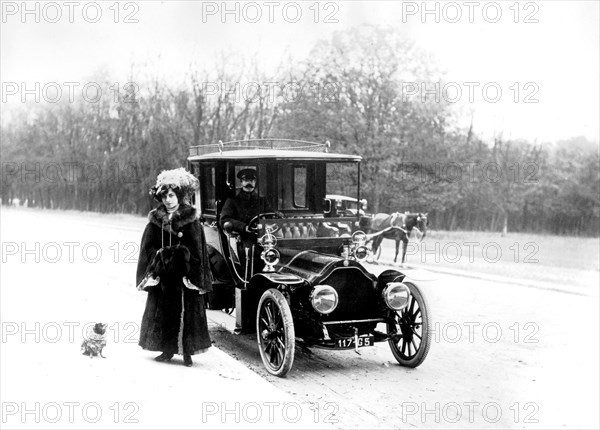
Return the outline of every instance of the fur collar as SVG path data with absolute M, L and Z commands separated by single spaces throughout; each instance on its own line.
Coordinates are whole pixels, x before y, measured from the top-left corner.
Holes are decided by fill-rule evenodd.
M 197 220 L 197 213 L 195 208 L 186 204 L 180 204 L 179 208 L 177 209 L 169 221 L 168 213 L 164 204 L 160 204 L 157 208 L 153 210 L 147 215 L 150 222 L 172 233 L 180 231 L 184 226 Z

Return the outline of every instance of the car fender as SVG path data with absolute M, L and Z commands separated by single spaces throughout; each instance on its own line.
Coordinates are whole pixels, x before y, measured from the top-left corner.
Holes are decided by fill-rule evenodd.
M 395 270 L 387 270 L 383 272 L 378 276 L 378 287 L 381 291 L 389 282 L 401 282 L 405 279 L 406 275 L 399 271 Z

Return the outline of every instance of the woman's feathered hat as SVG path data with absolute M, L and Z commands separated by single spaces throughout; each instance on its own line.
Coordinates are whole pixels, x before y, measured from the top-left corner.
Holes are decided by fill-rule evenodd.
M 178 189 L 184 198 L 188 198 L 199 188 L 199 180 L 189 172 L 183 168 L 176 168 L 178 169 L 164 170 L 158 175 L 156 185 L 150 189 L 149 194 L 158 201 L 161 201 L 162 194 L 169 189 Z

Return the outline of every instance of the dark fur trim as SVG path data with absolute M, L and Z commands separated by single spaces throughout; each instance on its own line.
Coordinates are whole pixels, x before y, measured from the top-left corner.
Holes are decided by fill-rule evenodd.
M 164 247 L 156 254 L 148 270 L 148 271 L 156 276 L 164 277 L 167 276 L 181 278 L 189 273 L 190 267 L 190 252 L 188 248 L 180 245 Z M 166 283 L 162 283 L 163 289 Z
M 169 220 L 168 215 L 169 215 L 164 204 L 160 204 L 157 208 L 153 210 L 147 215 L 150 222 L 160 227 L 166 227 L 165 230 L 175 234 L 181 230 L 186 225 L 197 220 L 197 212 L 195 208 L 186 204 L 181 204 L 170 220 Z

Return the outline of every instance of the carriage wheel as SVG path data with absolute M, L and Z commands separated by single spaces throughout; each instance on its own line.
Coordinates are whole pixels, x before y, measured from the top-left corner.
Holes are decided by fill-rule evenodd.
M 431 318 L 426 300 L 416 285 L 406 282 L 405 284 L 409 287 L 411 294 L 408 306 L 401 311 L 394 311 L 394 322 L 387 325 L 387 334 L 396 336 L 388 341 L 393 355 L 400 365 L 413 368 L 419 366 L 425 359 L 429 351 L 431 341 L 430 318 Z
M 258 305 L 256 325 L 257 329 L 257 337 L 259 349 L 263 363 L 268 372 L 276 376 L 282 377 L 286 375 L 292 367 L 295 349 L 295 333 L 291 311 L 288 303 L 282 293 L 275 288 L 271 288 L 263 293 Z

